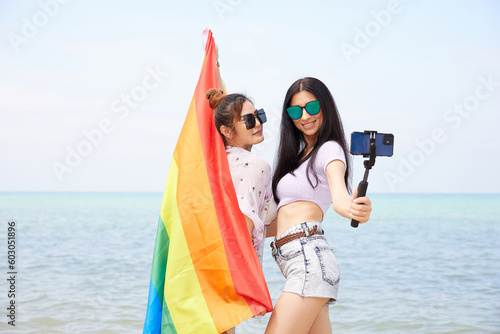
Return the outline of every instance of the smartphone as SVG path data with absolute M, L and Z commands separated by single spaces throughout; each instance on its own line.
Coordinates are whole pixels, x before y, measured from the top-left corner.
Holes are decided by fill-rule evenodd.
M 351 154 L 356 155 L 360 155 L 369 156 L 370 136 L 374 137 L 369 130 L 364 132 L 353 132 L 351 135 Z M 393 155 L 394 141 L 394 134 L 376 133 L 375 136 L 376 152 L 376 156 L 387 156 L 389 157 Z

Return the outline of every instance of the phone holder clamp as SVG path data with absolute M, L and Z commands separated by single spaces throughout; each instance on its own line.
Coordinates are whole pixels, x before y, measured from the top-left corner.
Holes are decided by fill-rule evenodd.
M 376 152 L 376 144 L 375 140 L 377 132 L 378 131 L 371 131 L 365 130 L 364 133 L 368 135 L 370 139 L 369 143 L 370 147 L 369 149 L 370 153 L 369 155 L 365 155 L 362 157 L 369 157 L 369 160 L 364 160 L 364 165 L 367 170 L 371 169 L 374 165 L 375 164 Z M 367 174 L 365 179 L 364 177 L 364 181 L 367 181 Z

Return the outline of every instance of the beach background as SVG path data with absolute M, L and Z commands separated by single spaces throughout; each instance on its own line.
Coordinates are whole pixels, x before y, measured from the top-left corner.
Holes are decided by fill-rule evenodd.
M 370 222 L 354 229 L 330 209 L 323 224 L 327 238 L 337 257 L 341 270 L 341 281 L 338 303 L 329 309 L 333 332 L 341 333 L 500 333 L 500 223 L 500 195 L 372 194 L 374 210 Z M 152 256 L 162 193 L 0 193 L 0 213 L 4 221 L 1 226 L 0 245 L 6 245 L 7 219 L 14 219 L 17 227 L 18 272 L 17 323 L 15 330 L 0 321 L 1 333 L 141 333 L 145 316 Z M 274 303 L 278 297 L 285 282 L 270 253 L 270 247 L 265 247 L 263 271 Z M 269 314 L 261 322 L 251 319 L 238 326 L 237 333 L 259 334 L 264 332 Z M 2 309 L 6 302 L 6 280 L 0 285 Z M 1 262 L 2 273 L 6 271 L 5 261 Z
M 265 108 L 268 120 L 264 127 L 265 142 L 251 150 L 273 165 L 278 141 L 283 97 L 291 83 L 302 76 L 314 76 L 325 82 L 335 97 L 348 140 L 352 131 L 374 130 L 395 135 L 394 157 L 378 158 L 368 181 L 374 210 L 370 222 L 354 230 L 330 209 L 323 226 L 340 264 L 342 278 L 338 304 L 330 309 L 333 331 L 341 333 L 500 333 L 499 203 L 500 125 L 500 4 L 493 0 L 465 1 L 358 0 L 264 1 L 260 0 L 124 1 L 25 0 L 0 2 L 0 250 L 0 333 L 141 333 L 146 307 L 152 257 L 162 195 L 171 158 L 199 76 L 203 58 L 201 34 L 204 27 L 210 28 L 218 45 L 221 74 L 230 92 L 244 92 L 253 99 L 257 108 Z M 7 326 L 7 242 L 9 221 L 16 222 L 17 308 L 16 329 Z M 272 297 L 276 301 L 284 282 L 266 247 L 264 270 Z M 252 319 L 238 326 L 238 333 L 263 333 L 268 317 L 260 323 Z M 353 185 L 363 177 L 362 157 L 353 157 Z

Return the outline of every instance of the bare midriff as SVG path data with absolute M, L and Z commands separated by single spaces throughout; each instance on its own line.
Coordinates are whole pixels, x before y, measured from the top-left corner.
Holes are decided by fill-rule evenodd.
M 292 226 L 303 222 L 312 221 L 317 221 L 321 222 L 323 218 L 323 213 L 319 206 L 313 202 L 307 201 L 296 201 L 285 205 L 280 208 L 277 215 L 277 237 L 283 233 L 286 230 Z

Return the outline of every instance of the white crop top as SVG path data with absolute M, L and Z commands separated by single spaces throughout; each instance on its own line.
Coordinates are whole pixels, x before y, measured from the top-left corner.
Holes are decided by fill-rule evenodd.
M 318 151 L 315 162 L 311 168 L 315 171 L 318 178 L 318 184 L 314 189 L 310 184 L 306 175 L 306 169 L 310 158 L 302 163 L 294 172 L 294 174 L 288 173 L 279 181 L 276 191 L 279 198 L 278 211 L 281 206 L 297 201 L 308 201 L 316 203 L 321 209 L 324 217 L 332 201 L 326 173 L 326 168 L 329 163 L 334 160 L 339 160 L 343 162 L 345 168 L 346 166 L 344 151 L 338 143 L 334 141 L 328 141 L 321 146 Z M 315 178 L 311 171 L 309 176 L 313 184 L 316 185 Z

